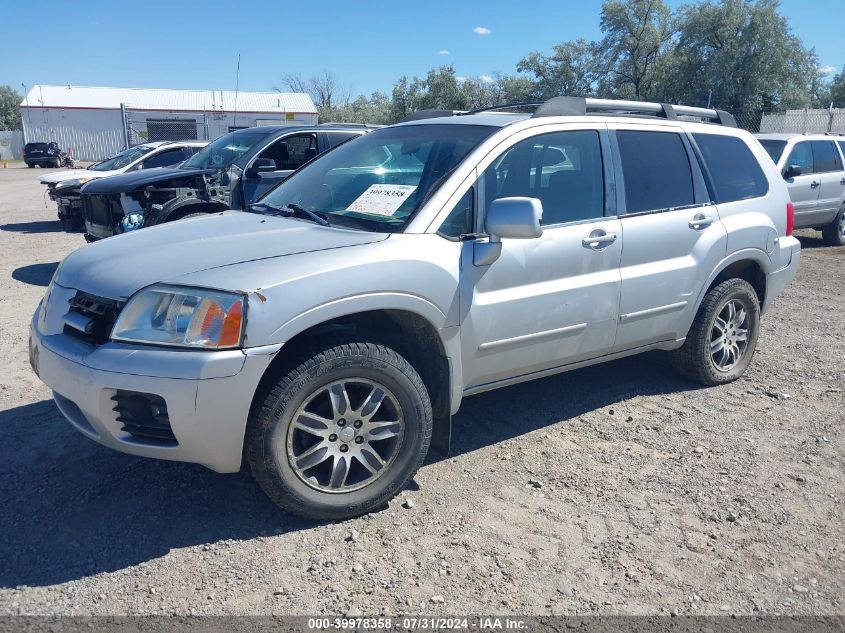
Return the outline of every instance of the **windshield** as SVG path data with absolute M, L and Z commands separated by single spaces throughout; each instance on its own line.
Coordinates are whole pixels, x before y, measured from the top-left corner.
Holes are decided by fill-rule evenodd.
M 248 129 L 237 131 L 224 135 L 211 143 L 182 164 L 179 168 L 188 169 L 215 169 L 227 167 L 245 153 L 257 143 L 267 136 L 267 133 Z
M 148 146 L 137 146 L 125 150 L 114 156 L 101 162 L 91 166 L 87 169 L 98 171 L 104 171 L 120 169 L 134 162 L 155 148 Z
M 786 140 L 761 139 L 760 142 L 775 163 L 777 164 L 786 145 Z
M 260 203 L 281 209 L 293 205 L 326 217 L 333 224 L 369 230 L 394 232 L 402 230 L 413 215 L 469 152 L 497 129 L 493 127 L 450 124 L 430 124 L 426 125 L 392 127 L 376 131 L 343 144 L 304 167 L 261 199 Z

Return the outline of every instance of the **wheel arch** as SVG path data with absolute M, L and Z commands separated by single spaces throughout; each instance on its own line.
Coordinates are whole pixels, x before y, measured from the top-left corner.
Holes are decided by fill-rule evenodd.
M 768 255 L 764 251 L 757 249 L 745 249 L 732 254 L 720 262 L 711 274 L 696 300 L 695 309 L 692 314 L 693 318 L 700 308 L 704 298 L 711 289 L 723 281 L 730 278 L 740 278 L 748 282 L 755 290 L 762 310 L 766 303 L 766 277 L 771 267 L 771 262 Z
M 186 215 L 194 213 L 204 213 L 211 214 L 229 210 L 228 206 L 221 202 L 212 202 L 194 199 L 188 199 L 177 204 L 170 208 L 164 208 L 154 223 L 159 224 L 177 220 L 182 218 Z
M 350 338 L 364 338 L 390 347 L 407 359 L 423 380 L 431 400 L 434 420 L 431 448 L 444 455 L 448 454 L 451 432 L 451 411 L 453 407 L 456 380 L 453 356 L 449 354 L 450 342 L 441 335 L 442 330 L 438 325 L 445 317 L 436 307 L 421 299 L 417 299 L 430 307 L 421 309 L 419 305 L 395 308 L 373 307 L 353 301 L 344 301 L 345 309 L 310 311 L 277 330 L 277 334 L 284 333 L 282 346 L 266 370 L 253 396 L 253 410 L 269 387 L 284 374 L 307 358 L 322 341 L 331 340 L 341 341 Z M 299 326 L 291 327 L 294 322 Z

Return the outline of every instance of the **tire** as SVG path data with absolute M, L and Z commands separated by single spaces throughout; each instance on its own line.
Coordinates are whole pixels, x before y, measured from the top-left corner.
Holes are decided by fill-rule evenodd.
M 671 362 L 675 370 L 684 377 L 707 386 L 714 386 L 734 381 L 743 374 L 752 360 L 759 334 L 760 308 L 758 297 L 753 287 L 745 280 L 734 278 L 718 284 L 706 294 L 682 347 L 670 353 Z M 734 307 L 735 315 L 732 322 L 730 318 L 731 303 Z M 724 329 L 717 325 L 717 317 L 724 325 Z M 739 308 L 745 311 L 744 320 Z M 722 350 L 717 349 L 721 340 Z M 720 330 L 727 333 L 720 336 Z M 745 330 L 744 338 L 741 330 Z
M 304 354 L 305 360 L 273 382 L 257 398 L 247 426 L 244 451 L 254 477 L 268 496 L 283 509 L 306 518 L 321 520 L 340 520 L 362 515 L 382 507 L 408 484 L 425 459 L 431 439 L 433 420 L 429 395 L 419 375 L 407 361 L 392 349 L 368 340 L 327 345 L 311 353 Z M 370 413 L 367 400 L 378 398 L 377 390 L 383 398 Z M 316 421 L 314 411 L 326 420 L 326 424 Z M 379 468 L 371 453 L 384 463 Z
M 26 166 L 29 168 L 33 168 L 36 166 L 32 163 L 26 163 Z
M 831 246 L 845 246 L 845 204 L 840 209 L 834 221 L 828 225 L 822 228 L 822 234 L 824 243 Z

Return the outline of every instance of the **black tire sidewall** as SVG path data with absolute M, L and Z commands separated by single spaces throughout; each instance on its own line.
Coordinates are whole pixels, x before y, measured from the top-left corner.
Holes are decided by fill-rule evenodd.
M 740 280 L 733 280 L 728 284 L 716 288 L 720 295 L 718 299 L 708 311 L 703 321 L 706 330 L 701 337 L 701 348 L 699 352 L 703 363 L 705 363 L 706 371 L 712 378 L 714 383 L 726 383 L 737 379 L 744 373 L 753 359 L 759 334 L 760 316 L 760 310 L 759 301 L 753 288 L 747 282 Z M 730 300 L 737 300 L 741 302 L 748 315 L 748 345 L 742 359 L 729 371 L 723 371 L 717 368 L 710 353 L 710 334 L 715 320 Z
M 421 451 L 427 452 L 431 431 L 431 415 L 424 399 L 428 396 L 419 392 L 417 384 L 405 373 L 406 369 L 369 355 L 348 355 L 330 359 L 310 368 L 287 383 L 277 398 L 260 412 L 261 453 L 258 468 L 263 471 L 258 481 L 264 480 L 285 498 L 284 506 L 300 509 L 310 516 L 343 517 L 362 514 L 383 503 L 401 490 L 416 471 L 422 460 Z M 337 380 L 357 377 L 376 381 L 384 385 L 396 396 L 404 417 L 405 427 L 399 453 L 386 472 L 370 485 L 348 493 L 328 493 L 313 489 L 298 477 L 289 463 L 287 453 L 287 435 L 294 414 L 301 404 L 318 389 Z

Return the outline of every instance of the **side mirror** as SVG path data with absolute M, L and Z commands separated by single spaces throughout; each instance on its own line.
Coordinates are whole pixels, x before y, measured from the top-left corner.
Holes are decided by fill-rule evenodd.
M 509 197 L 495 200 L 490 204 L 486 219 L 486 229 L 491 237 L 491 241 L 497 241 L 502 238 L 519 239 L 530 239 L 539 237 L 543 234 L 540 222 L 543 212 L 542 204 L 539 199 L 524 197 Z
M 261 173 L 276 171 L 277 168 L 274 160 L 267 158 L 258 158 L 253 162 L 248 171 L 248 176 L 255 176 Z
M 783 175 L 785 179 L 790 179 L 802 175 L 802 168 L 797 165 L 788 165 L 784 170 Z
M 495 200 L 491 203 L 487 215 L 485 224 L 489 239 L 485 241 L 476 240 L 474 244 L 473 262 L 476 267 L 489 266 L 497 260 L 502 250 L 501 238 L 518 239 L 528 239 L 540 237 L 542 233 L 540 222 L 543 212 L 541 200 L 535 198 L 519 197 L 510 197 Z

